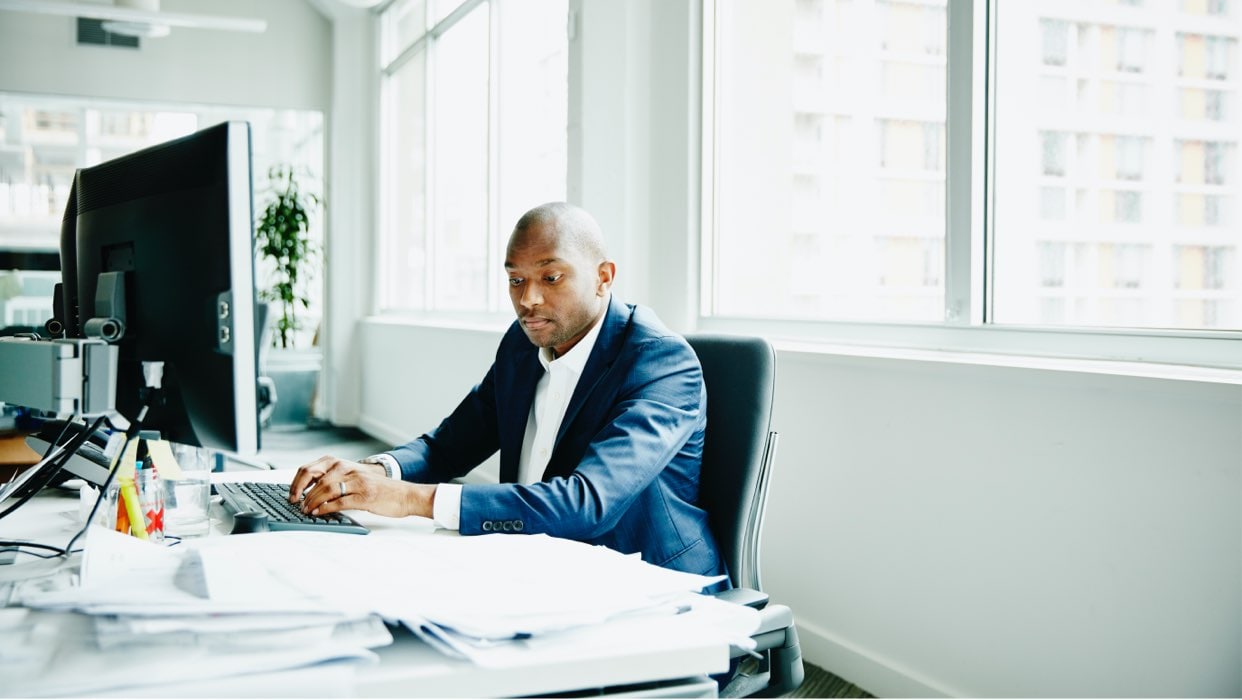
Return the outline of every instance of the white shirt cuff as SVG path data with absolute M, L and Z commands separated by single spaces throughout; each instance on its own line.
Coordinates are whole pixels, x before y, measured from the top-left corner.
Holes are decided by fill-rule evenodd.
M 437 486 L 433 502 L 433 520 L 437 526 L 444 529 L 456 531 L 460 529 L 460 508 L 462 485 L 458 484 L 442 483 Z

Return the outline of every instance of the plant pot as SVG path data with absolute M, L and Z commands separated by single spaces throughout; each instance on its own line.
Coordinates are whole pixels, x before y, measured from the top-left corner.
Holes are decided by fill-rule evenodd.
M 264 427 L 280 429 L 307 428 L 313 415 L 319 380 L 323 365 L 322 352 L 319 348 L 306 349 L 272 348 L 267 353 L 262 374 L 271 379 L 275 387 L 275 400 L 271 414 Z

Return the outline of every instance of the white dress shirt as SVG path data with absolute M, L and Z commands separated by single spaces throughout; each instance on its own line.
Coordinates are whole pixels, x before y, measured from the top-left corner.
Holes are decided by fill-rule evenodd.
M 581 340 L 563 356 L 554 359 L 550 348 L 540 348 L 538 358 L 545 371 L 537 382 L 521 450 L 518 474 L 518 483 L 531 484 L 541 481 L 552 452 L 556 437 L 568 406 L 599 334 L 605 312 Z M 461 484 L 438 484 L 433 503 L 433 519 L 436 525 L 444 529 L 457 530 L 460 526 Z M 369 457 L 364 461 L 383 465 L 392 477 L 401 478 L 399 466 L 391 455 L 385 453 Z M 603 308 L 608 309 L 608 299 Z

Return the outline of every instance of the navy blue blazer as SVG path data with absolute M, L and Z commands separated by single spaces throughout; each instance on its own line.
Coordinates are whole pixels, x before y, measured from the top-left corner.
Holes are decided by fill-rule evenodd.
M 534 347 L 516 321 L 501 340 L 494 363 L 484 378 L 436 429 L 389 452 L 400 465 L 404 481 L 439 484 L 463 475 L 500 450 L 500 484 L 466 485 L 462 489 L 460 531 L 466 535 L 497 531 L 541 533 L 607 546 L 624 553 L 638 553 L 650 563 L 696 574 L 715 575 L 727 573 L 708 525 L 707 513 L 697 506 L 706 420 L 706 395 L 699 361 L 686 341 L 666 328 L 649 308 L 620 303 L 614 296 L 562 422 L 542 482 L 528 485 L 514 483 L 536 384 L 544 372 Z

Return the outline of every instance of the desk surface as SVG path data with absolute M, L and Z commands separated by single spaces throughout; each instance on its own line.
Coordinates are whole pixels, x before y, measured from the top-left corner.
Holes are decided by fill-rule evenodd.
M 379 664 L 322 664 L 308 668 L 176 685 L 134 686 L 88 693 L 92 695 L 159 696 L 352 696 L 375 697 L 410 696 L 448 697 L 452 696 L 489 697 L 549 694 L 575 690 L 668 681 L 677 686 L 661 688 L 659 695 L 701 696 L 715 694 L 715 684 L 703 676 L 728 669 L 728 644 L 685 627 L 677 616 L 613 620 L 607 623 L 534 638 L 511 662 L 487 668 L 440 654 L 403 630 L 394 630 L 394 644 L 377 649 Z M 63 546 L 78 528 L 75 517 L 79 504 L 76 495 L 42 495 L 0 523 L 0 539 L 21 539 Z M 416 521 L 400 522 L 363 513 L 357 516 L 380 537 L 393 528 L 415 528 L 431 533 L 426 523 Z M 68 637 L 77 614 L 38 612 L 31 616 Z M 16 565 L 0 566 L 0 601 L 8 600 L 4 582 L 19 574 L 19 566 L 25 569 L 41 566 L 24 555 Z M 227 531 L 228 516 L 215 505 L 216 532 Z M 0 678 L 5 676 L 6 657 L 0 647 Z M 0 683 L 0 696 L 8 695 Z

